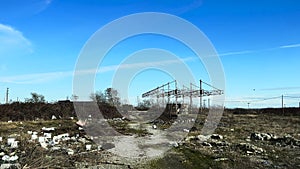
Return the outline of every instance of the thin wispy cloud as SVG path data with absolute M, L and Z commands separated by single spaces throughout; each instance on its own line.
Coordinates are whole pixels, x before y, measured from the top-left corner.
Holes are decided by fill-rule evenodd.
M 294 48 L 299 48 L 300 46 L 300 42 L 299 44 L 285 45 L 272 48 L 261 49 L 255 50 L 245 50 L 237 51 L 222 53 L 218 54 L 218 56 L 228 56 L 237 55 L 250 54 L 257 53 L 261 52 L 270 51 L 281 49 Z
M 28 84 L 45 83 L 50 81 L 57 80 L 62 78 L 71 77 L 74 75 L 76 75 L 95 74 L 93 73 L 99 74 L 112 71 L 116 71 L 118 69 L 128 69 L 137 68 L 161 66 L 166 66 L 174 64 L 174 65 L 180 63 L 184 62 L 191 61 L 198 58 L 192 57 L 188 57 L 188 58 L 172 60 L 157 61 L 151 62 L 140 62 L 136 63 L 128 64 L 117 65 L 103 66 L 96 70 L 97 69 L 89 69 L 73 71 L 50 72 L 44 73 L 27 74 L 15 76 L 0 77 L 0 82 L 4 83 L 23 84 Z
M 19 51 L 17 50 L 22 50 L 23 53 L 24 51 L 24 50 L 28 52 L 33 52 L 31 43 L 24 35 L 23 37 L 23 33 L 16 29 L 8 25 L 5 25 L 0 23 L 0 47 L 1 45 L 0 52 L 1 54 L 5 53 L 9 53 L 9 52 L 13 53 Z
M 247 50 L 243 50 L 245 51 L 241 51 L 231 52 L 223 53 L 219 54 L 219 56 L 223 56 L 234 55 L 239 55 L 253 53 L 256 51 Z
M 300 47 L 300 43 L 298 44 L 294 44 L 290 45 L 280 46 L 280 48 L 296 48 Z
M 257 90 L 266 91 L 275 91 L 290 90 L 295 90 L 300 89 L 300 86 L 296 86 L 292 87 L 283 87 L 271 88 L 267 88 L 259 89 Z

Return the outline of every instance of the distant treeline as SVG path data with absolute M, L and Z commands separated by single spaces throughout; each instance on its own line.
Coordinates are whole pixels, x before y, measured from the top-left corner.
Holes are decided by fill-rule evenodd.
M 29 102 L 15 102 L 10 104 L 6 104 L 0 105 L 0 121 L 20 121 L 37 120 L 39 119 L 44 120 L 48 120 L 52 119 L 53 114 L 57 119 L 70 119 L 70 117 L 72 117 L 76 118 L 76 112 L 75 112 L 73 103 L 68 101 L 63 101 L 65 102 L 49 103 L 39 102 L 35 103 Z M 115 107 L 105 103 L 98 103 L 100 111 L 101 111 L 103 116 L 108 119 L 113 118 L 122 117 L 122 115 L 118 113 L 117 109 Z M 95 113 L 94 115 L 92 111 L 88 113 L 92 115 L 92 118 L 97 118 Z
M 290 108 L 283 108 L 285 109 L 279 108 L 270 108 L 252 109 L 245 109 L 239 108 L 231 109 L 227 109 L 224 111 L 228 113 L 239 114 L 271 114 L 276 115 L 293 116 L 300 116 L 300 108 L 292 107 Z

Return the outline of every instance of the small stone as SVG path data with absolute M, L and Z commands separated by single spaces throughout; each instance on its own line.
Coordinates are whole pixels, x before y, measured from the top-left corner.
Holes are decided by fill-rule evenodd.
M 177 142 L 170 142 L 169 144 L 174 147 L 175 147 L 175 148 L 179 146 Z
M 5 155 L 2 157 L 3 162 L 4 161 L 9 161 L 10 157 L 11 156 Z
M 69 155 L 74 155 L 74 150 L 70 149 L 67 149 L 68 156 Z
M 56 151 L 62 149 L 60 147 L 56 146 L 55 146 L 51 148 L 52 151 Z
M 15 161 L 19 159 L 19 158 L 16 154 L 15 156 L 11 156 L 9 159 L 9 161 Z
M 39 137 L 37 135 L 33 134 L 31 137 L 31 139 L 32 141 L 37 139 Z
M 212 134 L 210 138 L 213 139 L 218 140 L 223 139 L 223 136 L 218 134 L 213 134 L 213 136 Z
M 13 143 L 12 141 L 11 148 L 18 148 L 18 142 L 20 141 L 14 141 Z
M 57 119 L 55 115 L 52 115 L 51 119 L 54 120 L 56 120 Z
M 42 130 L 48 132 L 56 130 L 55 129 L 54 127 L 48 127 L 50 128 L 43 127 Z
M 203 135 L 198 135 L 197 137 L 200 142 L 201 142 L 205 141 L 209 139 L 210 135 L 205 136 Z
M 211 144 L 207 142 L 203 142 L 202 144 L 203 146 L 212 147 L 212 145 Z
M 189 136 L 184 140 L 188 142 L 194 140 L 199 139 L 195 136 Z
M 230 159 L 226 158 L 220 158 L 213 160 L 217 162 L 222 161 L 228 161 Z
M 190 131 L 191 130 L 185 129 L 183 129 L 183 131 L 189 133 Z
M 7 141 L 7 145 L 9 145 L 10 146 L 14 141 L 15 143 L 15 138 L 8 138 Z
M 87 146 L 86 144 L 86 150 L 89 151 L 91 150 L 92 145 L 88 144 Z

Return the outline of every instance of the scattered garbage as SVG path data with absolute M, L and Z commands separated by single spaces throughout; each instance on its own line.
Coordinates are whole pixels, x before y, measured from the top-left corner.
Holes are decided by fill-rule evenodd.
M 20 141 L 15 141 L 11 143 L 11 148 L 18 148 L 18 142 Z
M 86 150 L 89 151 L 91 150 L 92 145 L 88 144 L 87 146 L 86 144 Z
M 67 149 L 68 156 L 69 155 L 74 155 L 74 150 L 70 149 Z
M 54 120 L 56 120 L 58 118 L 54 115 L 52 115 L 51 119 Z
M 86 125 L 86 121 L 80 120 L 76 122 L 76 125 L 81 126 L 81 127 Z
M 212 139 L 219 140 L 223 139 L 223 136 L 218 134 L 212 134 L 210 138 Z
M 183 131 L 189 133 L 190 131 L 191 130 L 185 129 L 183 129 Z
M 32 134 L 31 139 L 31 141 L 33 141 L 37 139 L 38 138 L 37 134 Z
M 12 156 L 4 155 L 2 158 L 3 162 L 4 161 L 12 162 L 17 160 L 20 158 L 16 155 Z
M 56 129 L 54 127 L 50 127 L 48 128 L 44 127 L 43 126 L 42 131 L 48 131 L 46 132 L 54 131 Z
M 15 142 L 15 138 L 8 138 L 7 141 L 7 145 L 10 146 L 14 143 L 12 142 Z
M 170 145 L 176 148 L 177 147 L 179 146 L 177 142 L 169 142 Z

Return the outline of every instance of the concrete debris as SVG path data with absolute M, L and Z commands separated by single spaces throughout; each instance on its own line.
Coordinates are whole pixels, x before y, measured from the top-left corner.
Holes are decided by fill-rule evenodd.
M 252 140 L 263 140 L 261 141 L 266 140 L 271 140 L 274 136 L 272 134 L 266 133 L 251 133 L 250 138 Z
M 90 151 L 92 147 L 93 146 L 89 144 L 87 145 L 86 146 L 86 150 L 89 151 Z
M 11 143 L 11 148 L 18 148 L 18 145 L 19 141 L 15 141 Z
M 31 137 L 31 141 L 33 141 L 37 139 L 39 137 L 35 134 L 34 133 Z
M 272 134 L 266 133 L 253 133 L 250 135 L 250 139 L 254 141 L 256 140 L 265 141 L 270 141 L 270 142 L 279 146 L 295 146 L 300 147 L 300 140 L 299 140 L 295 138 L 290 135 L 287 135 L 282 137 L 278 137 Z
M 69 155 L 74 155 L 74 150 L 73 150 L 69 148 L 70 149 L 67 149 L 68 156 Z
M 0 136 L 0 142 L 4 141 L 3 140 L 2 136 L 1 138 Z
M 239 143 L 237 146 L 239 149 L 245 152 L 250 155 L 253 154 L 260 154 L 264 152 L 265 151 L 261 148 L 256 146 L 249 143 Z
M 13 164 L 5 163 L 7 164 L 1 164 L 0 169 L 21 169 L 22 168 L 20 164 L 17 163 Z
M 86 125 L 86 121 L 80 120 L 76 122 L 76 125 L 81 126 L 81 127 Z
M 217 162 L 222 161 L 228 161 L 230 159 L 226 158 L 216 158 L 218 159 L 213 160 Z
M 189 133 L 190 131 L 191 130 L 185 129 L 183 129 L 183 131 Z
M 152 126 L 153 129 L 157 129 L 157 126 L 155 125 Z
M 170 145 L 176 148 L 177 147 L 179 146 L 177 142 L 169 142 Z
M 51 119 L 54 120 L 56 120 L 58 118 L 54 115 L 52 115 Z
M 55 146 L 54 145 L 51 149 L 52 151 L 56 151 L 61 149 L 61 147 Z
M 42 131 L 51 132 L 49 131 L 54 131 L 56 129 L 54 127 L 50 127 L 48 128 L 44 127 L 43 126 Z
M 195 136 L 189 136 L 184 140 L 187 142 L 189 142 L 193 140 L 197 140 L 199 139 Z
M 51 138 L 51 133 L 44 133 L 45 140 L 46 139 L 51 139 L 52 137 Z
M 208 147 L 212 147 L 212 145 L 210 143 L 206 142 L 202 142 L 202 145 Z
M 202 142 L 207 141 L 210 137 L 210 135 L 205 135 L 207 136 L 203 135 L 198 135 L 197 137 L 200 142 Z
M 12 161 L 16 161 L 20 158 L 16 155 L 12 156 L 4 155 L 2 158 L 3 161 L 14 162 Z
M 41 142 L 45 142 L 45 137 L 38 137 L 38 142 L 43 143 Z
M 210 138 L 213 139 L 218 140 L 223 139 L 223 136 L 218 134 L 212 134 Z
M 8 138 L 7 141 L 7 145 L 10 146 L 14 143 L 12 142 L 15 142 L 15 138 Z

